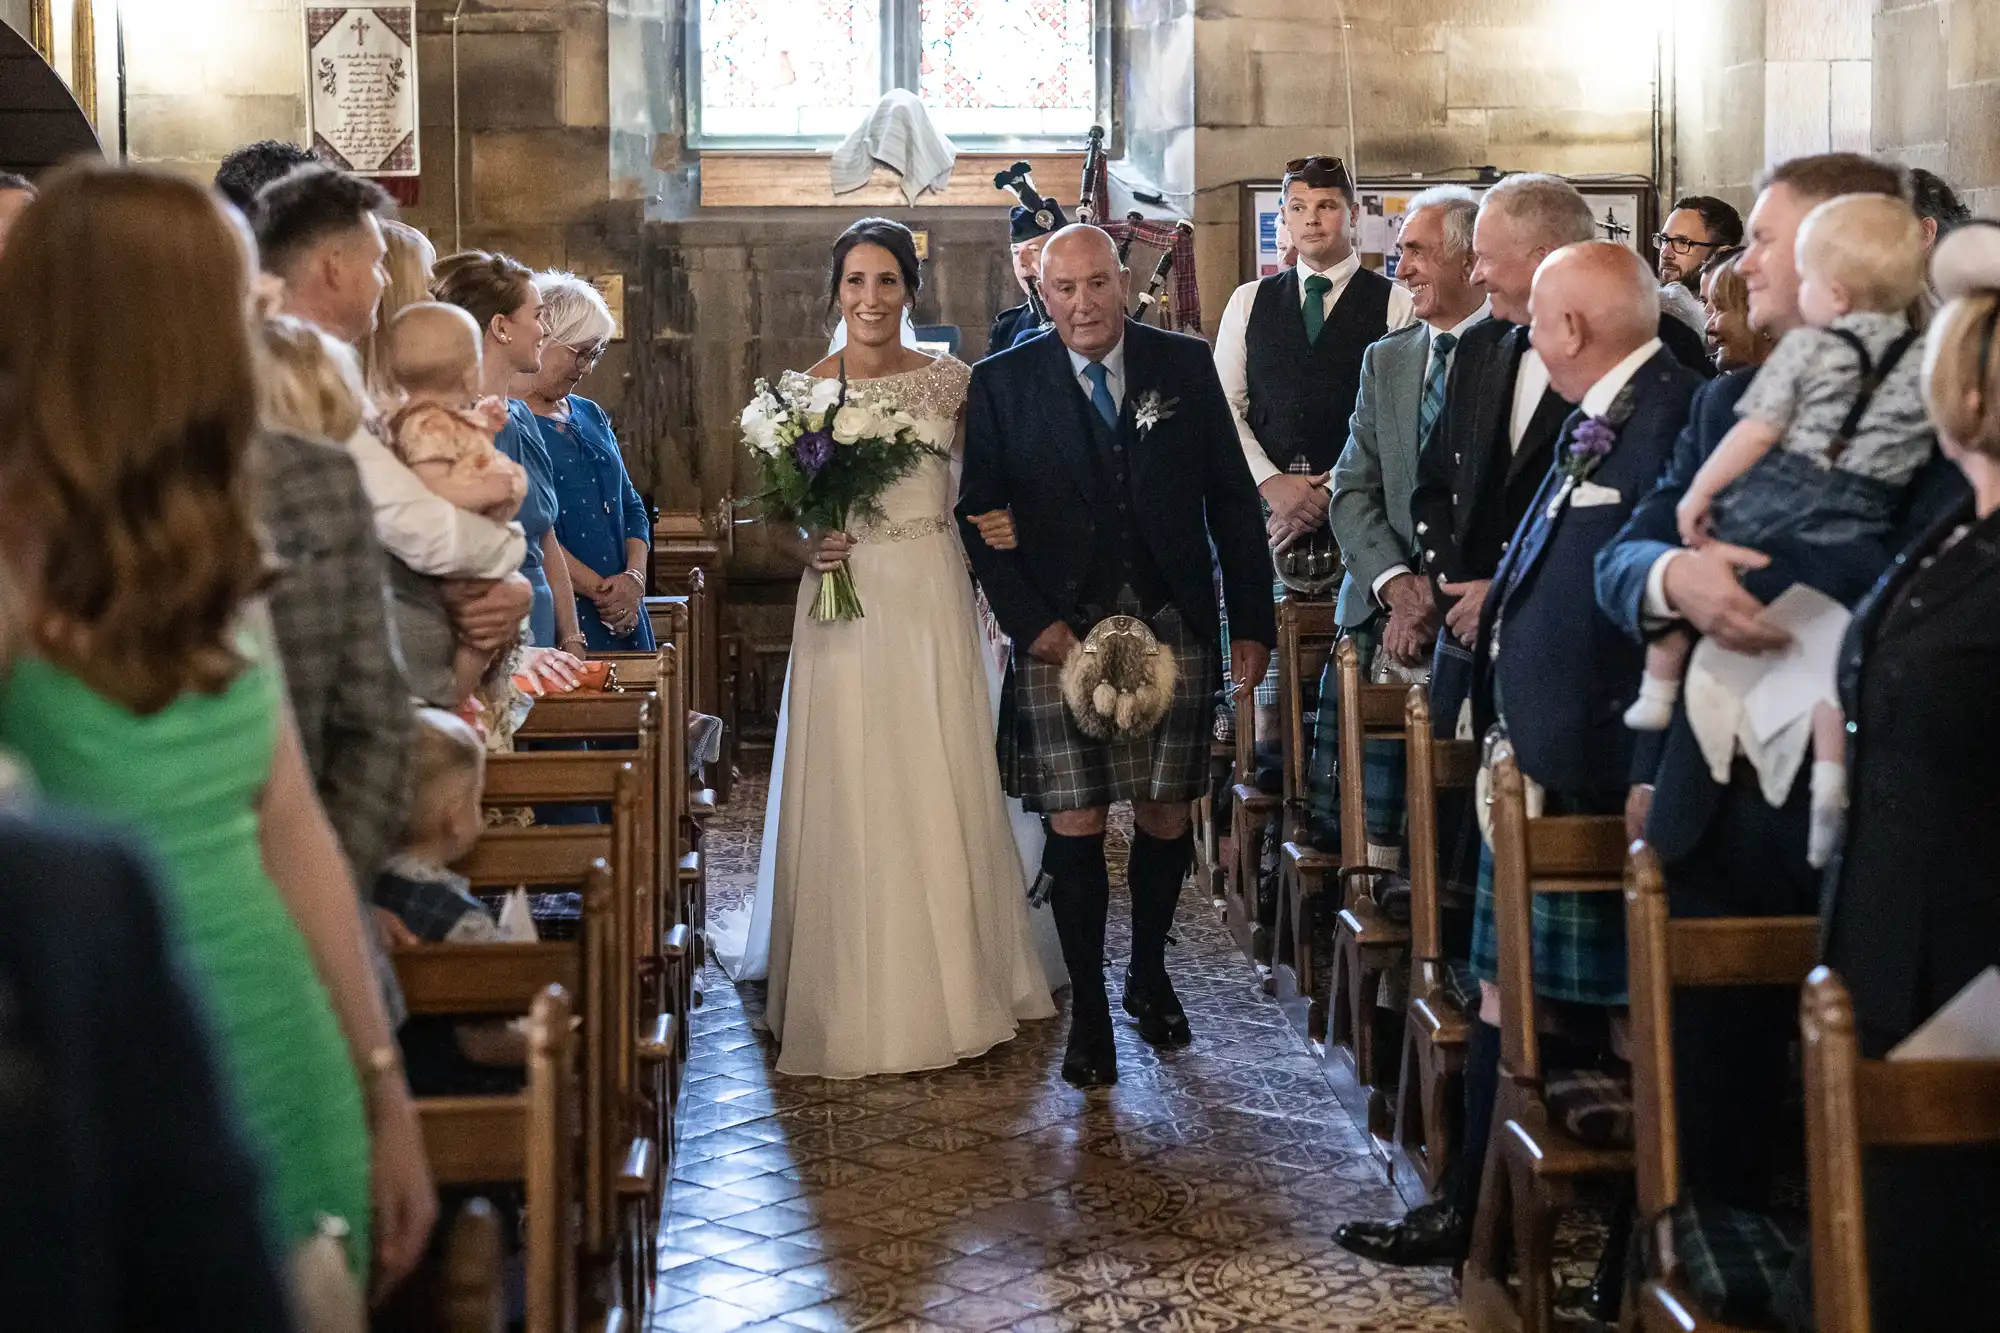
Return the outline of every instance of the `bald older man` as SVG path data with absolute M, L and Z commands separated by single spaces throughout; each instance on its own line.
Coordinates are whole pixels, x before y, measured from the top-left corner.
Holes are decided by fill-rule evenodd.
M 1107 233 L 1079 224 L 1056 232 L 1041 254 L 1042 289 L 1055 330 L 979 362 L 967 393 L 964 465 L 958 511 L 971 563 L 1014 650 L 1003 698 L 1000 744 L 1006 789 L 1049 820 L 1042 870 L 1053 878 L 1052 906 L 1073 988 L 1071 1028 L 1062 1074 L 1075 1087 L 1115 1083 L 1117 1058 L 1103 970 L 1109 882 L 1103 847 L 1109 806 L 1129 801 L 1136 825 L 1128 867 L 1133 943 L 1122 998 L 1143 1039 L 1157 1046 L 1185 1046 L 1192 1034 L 1168 974 L 1164 952 L 1190 859 L 1189 802 L 1205 793 L 1220 627 L 1210 548 L 1220 565 L 1230 624 L 1232 679 L 1252 682 L 1264 676 L 1276 630 L 1263 513 L 1213 361 L 1204 342 L 1127 319 L 1127 274 Z M 1063 669 L 1095 624 L 1120 613 L 1144 620 L 1179 668 L 1164 718 L 1144 733 L 1100 739 L 1082 733 L 1064 701 Z M 1019 545 L 1006 551 L 985 544 L 971 517 L 1010 509 Z
M 1542 787 L 1550 814 L 1615 814 L 1624 808 L 1634 739 L 1622 723 L 1622 710 L 1636 696 L 1643 650 L 1598 608 L 1593 594 L 1593 561 L 1661 471 L 1702 378 L 1662 346 L 1657 284 L 1639 256 L 1614 243 L 1594 241 L 1560 247 L 1541 262 L 1532 281 L 1530 337 L 1553 392 L 1578 406 L 1561 425 L 1550 466 L 1510 541 L 1484 601 L 1474 648 L 1472 703 L 1477 731 L 1503 723 L 1523 773 Z M 1475 1205 L 1497 1088 L 1499 1005 L 1490 858 L 1482 858 L 1471 962 L 1481 980 L 1482 1008 L 1468 1047 L 1464 1132 L 1444 1195 L 1393 1226 L 1348 1224 L 1335 1237 L 1350 1250 L 1393 1263 L 1449 1263 L 1463 1257 Z M 1622 903 L 1613 895 L 1538 896 L 1534 911 L 1535 986 L 1544 1003 L 1601 1009 L 1626 1002 Z M 1618 1269 L 1612 1264 L 1601 1277 L 1598 1298 L 1615 1307 Z

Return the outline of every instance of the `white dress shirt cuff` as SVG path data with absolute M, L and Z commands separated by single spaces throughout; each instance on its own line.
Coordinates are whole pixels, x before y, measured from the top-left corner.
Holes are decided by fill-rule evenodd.
M 1683 552 L 1677 549 L 1667 551 L 1656 559 L 1647 574 L 1642 607 L 1642 618 L 1648 628 L 1657 628 L 1680 618 L 1668 600 L 1665 589 L 1665 577 L 1668 564 Z
M 1408 565 L 1398 564 L 1386 570 L 1373 581 L 1370 590 L 1373 599 L 1377 605 L 1387 607 L 1382 594 L 1387 585 L 1394 579 L 1412 573 Z

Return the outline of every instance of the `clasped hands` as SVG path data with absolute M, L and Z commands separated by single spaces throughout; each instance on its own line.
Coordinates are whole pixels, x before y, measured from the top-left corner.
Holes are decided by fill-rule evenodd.
M 635 631 L 641 610 L 644 590 L 640 580 L 624 570 L 609 577 L 598 578 L 594 583 L 578 583 L 575 591 L 593 601 L 600 617 L 611 632 L 621 636 Z

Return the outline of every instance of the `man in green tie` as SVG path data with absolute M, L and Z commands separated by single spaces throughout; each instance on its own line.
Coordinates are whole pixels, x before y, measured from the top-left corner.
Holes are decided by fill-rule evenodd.
M 1289 161 L 1283 181 L 1283 219 L 1297 256 L 1296 263 L 1236 288 L 1227 305 L 1214 343 L 1217 371 L 1233 413 L 1246 462 L 1268 510 L 1268 532 L 1274 544 L 1322 532 L 1330 505 L 1329 478 L 1347 440 L 1361 379 L 1364 352 L 1378 338 L 1411 322 L 1412 293 L 1362 264 L 1352 242 L 1358 213 L 1353 183 L 1337 157 L 1314 155 Z M 1276 679 L 1270 673 L 1257 690 L 1258 736 L 1275 737 Z M 1286 595 L 1282 584 L 1274 586 L 1274 598 Z

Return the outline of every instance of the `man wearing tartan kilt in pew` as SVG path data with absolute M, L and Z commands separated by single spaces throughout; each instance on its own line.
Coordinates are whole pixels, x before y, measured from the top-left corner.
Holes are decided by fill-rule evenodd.
M 957 511 L 975 572 L 1014 649 L 1005 687 L 998 743 L 1007 790 L 1050 821 L 1043 865 L 1074 993 L 1064 1078 L 1079 1088 L 1114 1083 L 1117 1065 L 1103 968 L 1109 895 L 1104 840 L 1109 805 L 1129 800 L 1137 822 L 1129 867 L 1134 939 L 1122 1003 L 1153 1045 L 1186 1045 L 1192 1036 L 1166 969 L 1165 948 L 1181 886 L 1191 863 L 1190 803 L 1206 786 L 1210 709 L 1219 671 L 1212 559 L 1220 559 L 1234 634 L 1230 664 L 1239 680 L 1262 677 L 1275 639 L 1270 567 L 1258 502 L 1206 346 L 1126 319 L 1127 277 L 1108 234 L 1081 224 L 1055 234 L 1042 252 L 1043 290 L 1056 328 L 976 367 L 967 400 L 964 470 Z M 1155 724 L 1082 729 L 1064 683 L 1087 666 L 1081 640 L 1118 614 L 1142 621 L 1163 651 L 1148 658 Z M 1018 548 L 998 551 L 981 539 L 971 517 L 1011 509 Z M 1172 663 L 1170 689 L 1157 668 L 1164 657 Z
M 1337 609 L 1338 623 L 1352 636 L 1377 659 L 1379 677 L 1398 667 L 1410 675 L 1427 668 L 1439 619 L 1430 585 L 1423 574 L 1411 503 L 1421 446 L 1443 413 L 1447 378 L 1460 338 L 1489 313 L 1483 294 L 1471 283 L 1472 231 L 1478 203 L 1468 189 L 1448 186 L 1425 191 L 1409 203 L 1400 239 L 1398 280 L 1412 294 L 1415 322 L 1389 333 L 1366 350 L 1346 444 L 1334 469 L 1329 525 L 1340 546 L 1344 568 Z M 1338 844 L 1338 784 L 1337 673 L 1330 664 L 1322 680 L 1307 778 L 1308 810 L 1316 840 Z M 1404 747 L 1396 741 L 1369 741 L 1364 748 L 1367 827 L 1371 842 L 1394 847 L 1403 825 Z
M 1509 543 L 1485 600 L 1474 649 L 1472 699 L 1475 728 L 1505 730 L 1523 773 L 1534 785 L 1530 811 L 1552 814 L 1614 814 L 1624 808 L 1634 740 L 1620 730 L 1623 705 L 1635 696 L 1642 649 L 1595 607 L 1593 560 L 1653 482 L 1684 423 L 1700 379 L 1660 344 L 1657 288 L 1638 256 L 1614 243 L 1595 241 L 1561 248 L 1541 263 L 1533 282 L 1533 344 L 1554 393 L 1579 405 L 1562 423 L 1549 469 Z M 1336 1241 L 1358 1253 L 1395 1263 L 1450 1263 L 1464 1256 L 1488 1143 L 1498 1079 L 1499 1014 L 1490 856 L 1482 855 L 1472 945 L 1472 969 L 1481 979 L 1481 1012 L 1468 1047 L 1462 1144 L 1440 1199 L 1416 1209 L 1399 1224 L 1349 1223 L 1336 1231 Z M 1537 895 L 1533 909 L 1536 994 L 1580 1008 L 1584 1023 L 1627 999 L 1622 903 L 1615 895 Z M 1614 1307 L 1623 1246 L 1615 1228 L 1593 1295 Z

